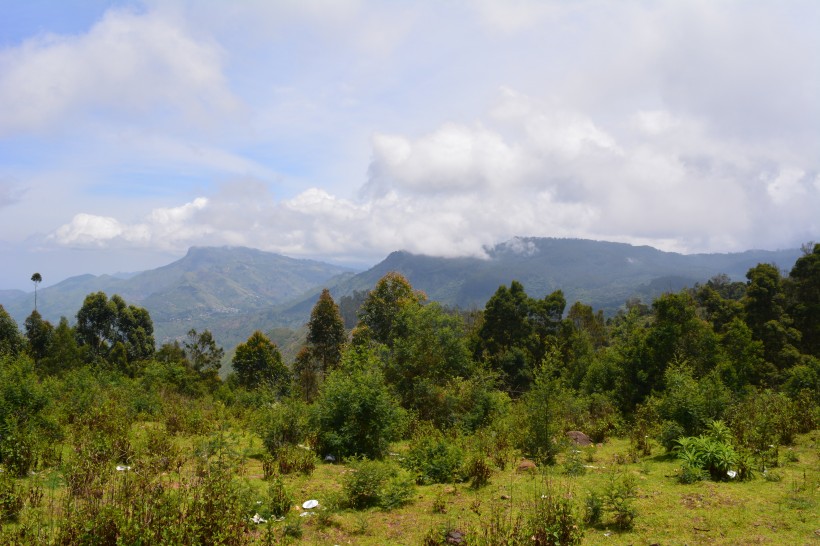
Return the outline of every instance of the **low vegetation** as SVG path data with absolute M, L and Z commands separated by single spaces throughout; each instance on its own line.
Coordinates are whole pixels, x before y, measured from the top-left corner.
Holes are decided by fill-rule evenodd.
M 567 311 L 560 290 L 534 300 L 515 282 L 500 288 L 482 311 L 465 313 L 430 303 L 397 273 L 384 277 L 364 300 L 356 328 L 344 334 L 339 308 L 325 291 L 312 314 L 305 345 L 294 363 L 286 363 L 266 334 L 257 331 L 234 354 L 231 373 L 220 375 L 224 354 L 209 332 L 190 331 L 185 339 L 155 349 L 150 315 L 116 296 L 90 294 L 72 326 L 67 319 L 55 327 L 33 312 L 21 331 L 0 306 L 0 544 L 439 544 L 502 545 L 687 543 L 692 544 L 806 544 L 817 540 L 820 481 L 820 337 L 820 245 L 813 246 L 786 277 L 766 263 L 751 269 L 744 284 L 717 277 L 701 286 L 660 297 L 648 306 L 634 300 L 609 320 L 578 302 Z

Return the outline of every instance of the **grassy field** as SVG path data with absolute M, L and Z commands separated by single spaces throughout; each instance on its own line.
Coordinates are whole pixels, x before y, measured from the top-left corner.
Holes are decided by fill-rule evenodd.
M 748 482 L 721 482 L 703 481 L 687 485 L 679 484 L 675 476 L 680 464 L 657 447 L 657 453 L 634 462 L 628 460 L 629 442 L 618 439 L 581 451 L 583 475 L 567 476 L 563 459 L 557 465 L 521 473 L 511 463 L 505 471 L 495 470 L 488 485 L 475 489 L 466 484 L 418 486 L 412 503 L 392 511 L 370 510 L 363 511 L 332 509 L 340 494 L 343 475 L 350 470 L 344 465 L 325 464 L 318 466 L 311 476 L 291 475 L 283 477 L 286 486 L 298 503 L 315 498 L 321 503 L 315 514 L 300 518 L 301 544 L 329 544 L 394 545 L 421 544 L 431 529 L 479 530 L 495 518 L 511 523 L 517 511 L 530 509 L 533 501 L 549 489 L 563 495 L 571 495 L 582 507 L 590 492 L 603 490 L 613 477 L 634 476 L 638 492 L 633 504 L 637 512 L 631 531 L 618 530 L 605 516 L 600 525 L 585 528 L 584 544 L 638 545 L 749 544 L 820 545 L 820 434 L 816 432 L 798 437 L 794 446 L 780 449 L 778 466 Z M 259 460 L 249 459 L 245 475 L 253 482 L 261 481 L 263 472 Z M 288 519 L 296 518 L 303 510 L 295 504 Z M 396 448 L 400 458 L 402 445 Z
M 778 449 L 778 465 L 746 482 L 702 481 L 686 485 L 677 482 L 678 461 L 655 445 L 651 455 L 637 458 L 626 439 L 614 439 L 601 445 L 563 451 L 556 465 L 522 471 L 517 468 L 521 460 L 511 453 L 504 470 L 494 468 L 487 485 L 473 489 L 469 483 L 437 484 L 416 487 L 408 503 L 392 510 L 371 509 L 357 510 L 345 507 L 343 484 L 352 467 L 344 464 L 318 464 L 310 474 L 292 473 L 278 476 L 293 501 L 281 522 L 272 517 L 265 523 L 251 523 L 241 535 L 248 544 L 285 543 L 327 545 L 401 545 L 434 544 L 430 537 L 444 538 L 446 531 L 458 531 L 468 538 L 495 533 L 496 537 L 515 525 L 519 514 L 525 519 L 540 499 L 550 495 L 569 500 L 583 532 L 583 544 L 639 545 L 750 544 L 820 545 L 820 431 L 798 436 L 795 445 Z M 152 489 L 129 489 L 129 481 L 139 482 L 140 468 L 118 471 L 113 468 L 95 503 L 143 503 L 136 491 L 183 490 L 198 479 L 196 467 L 203 443 L 214 442 L 214 434 L 209 437 L 181 436 L 174 438 L 177 466 L 154 474 L 144 484 Z M 80 517 L 66 513 L 67 477 L 52 469 L 19 481 L 40 492 L 36 500 L 30 492 L 17 522 L 5 523 L 6 531 L 23 526 L 54 543 L 61 518 Z M 231 481 L 242 484 L 245 514 L 269 495 L 270 480 L 265 479 L 265 452 L 259 437 L 246 432 L 231 433 L 228 429 L 218 435 L 224 453 L 230 452 Z M 615 482 L 633 483 L 634 498 L 627 500 L 636 513 L 630 529 L 620 529 L 611 512 L 605 511 L 600 522 L 592 526 L 581 523 L 590 494 L 602 495 Z M 159 424 L 138 423 L 131 429 L 135 445 L 140 445 L 139 437 Z M 394 444 L 390 459 L 396 468 L 408 449 L 407 443 Z M 309 499 L 317 499 L 320 506 L 308 511 L 300 506 Z M 37 544 L 37 539 L 19 543 Z

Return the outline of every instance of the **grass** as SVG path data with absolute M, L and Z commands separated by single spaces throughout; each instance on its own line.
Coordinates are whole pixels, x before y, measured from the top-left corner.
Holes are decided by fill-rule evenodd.
M 603 492 L 613 477 L 629 477 L 637 483 L 636 514 L 631 530 L 619 530 L 610 514 L 605 514 L 599 525 L 586 527 L 583 544 L 662 544 L 667 545 L 820 544 L 820 433 L 816 431 L 798 437 L 793 447 L 782 449 L 778 468 L 770 469 L 781 477 L 778 481 L 764 479 L 760 473 L 751 482 L 699 482 L 682 486 L 676 479 L 679 463 L 655 445 L 652 455 L 635 460 L 629 453 L 629 442 L 618 438 L 582 453 L 583 472 L 568 472 L 564 453 L 555 466 L 539 468 L 535 473 L 518 473 L 512 464 L 504 471 L 494 469 L 487 486 L 475 488 L 466 483 L 418 486 L 409 504 L 389 511 L 376 509 L 356 510 L 341 507 L 343 475 L 352 470 L 344 464 L 319 464 L 310 476 L 296 473 L 280 476 L 294 503 L 284 521 L 251 525 L 247 543 L 267 543 L 394 545 L 421 544 L 430 530 L 447 528 L 468 532 L 479 528 L 495 517 L 511 523 L 519 511 L 526 509 L 548 483 L 582 507 L 589 492 Z M 264 480 L 262 440 L 235 425 L 223 434 L 235 463 L 234 470 L 252 494 L 263 500 L 270 483 Z M 41 483 L 42 497 L 38 508 L 25 508 L 19 521 L 36 521 L 46 529 L 62 516 L 59 506 L 67 491 L 57 472 L 48 470 L 20 481 L 24 484 Z M 185 462 L 177 469 L 169 469 L 160 479 L 169 487 L 186 480 L 193 474 L 194 447 L 201 444 L 202 437 L 175 437 L 174 441 Z M 302 501 L 317 499 L 321 505 L 308 516 L 300 517 Z M 407 449 L 407 444 L 396 444 L 391 458 L 398 460 Z M 141 435 L 149 424 L 137 424 L 132 433 Z M 4 523 L 8 529 L 23 523 Z

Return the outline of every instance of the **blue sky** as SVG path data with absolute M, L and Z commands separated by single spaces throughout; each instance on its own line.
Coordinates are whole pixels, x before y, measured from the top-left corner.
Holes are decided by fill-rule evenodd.
M 446 256 L 481 255 L 485 247 L 518 236 L 582 237 L 645 244 L 682 252 L 787 248 L 818 239 L 820 198 L 820 2 L 804 1 L 475 0 L 450 2 L 199 0 L 67 1 L 0 1 L 0 288 L 31 289 L 30 274 L 39 270 L 47 286 L 75 274 L 143 270 L 170 262 L 193 245 L 239 245 L 357 266 L 371 265 L 396 249 Z

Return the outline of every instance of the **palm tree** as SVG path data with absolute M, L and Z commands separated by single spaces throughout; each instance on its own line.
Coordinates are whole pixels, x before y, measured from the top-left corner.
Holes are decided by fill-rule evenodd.
M 34 307 L 36 312 L 37 306 L 37 287 L 40 282 L 42 282 L 42 277 L 40 273 L 36 272 L 32 275 L 31 280 L 34 284 L 35 290 L 35 305 Z

